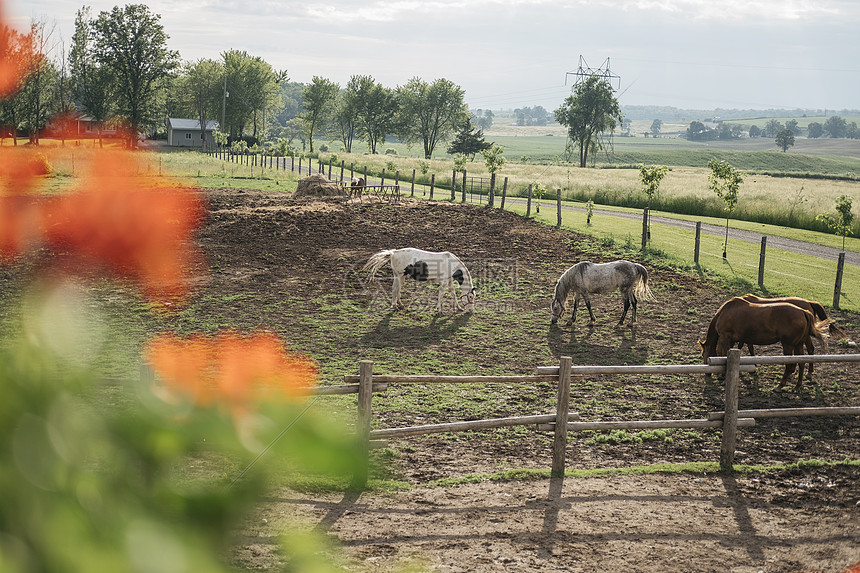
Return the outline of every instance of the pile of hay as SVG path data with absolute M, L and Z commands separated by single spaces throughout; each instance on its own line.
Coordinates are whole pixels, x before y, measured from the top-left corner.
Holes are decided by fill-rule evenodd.
M 336 197 L 343 196 L 343 191 L 337 184 L 329 180 L 321 174 L 314 174 L 299 180 L 294 197 Z

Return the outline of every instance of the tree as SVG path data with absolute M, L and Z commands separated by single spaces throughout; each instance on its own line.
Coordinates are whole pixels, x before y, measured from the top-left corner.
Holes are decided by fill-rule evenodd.
M 852 198 L 846 195 L 842 195 L 836 199 L 836 210 L 838 214 L 835 218 L 832 214 L 822 214 L 817 216 L 816 219 L 823 222 L 838 235 L 842 236 L 842 250 L 844 253 L 845 247 L 845 237 L 852 234 L 852 225 L 854 217 L 852 210 Z
M 656 137 L 660 134 L 662 128 L 663 122 L 661 119 L 654 119 L 651 124 L 650 131 L 653 136 Z
M 776 135 L 775 140 L 777 147 L 781 148 L 783 152 L 786 152 L 788 148 L 795 144 L 795 136 L 792 130 L 788 129 L 784 129 Z
M 656 195 L 661 181 L 668 172 L 668 166 L 656 166 L 650 167 L 640 164 L 639 167 L 640 177 L 640 181 L 643 185 L 643 190 L 648 198 L 648 209 L 646 213 L 647 220 L 646 225 L 648 237 L 650 240 L 650 214 L 651 202 Z
M 776 134 L 786 128 L 778 120 L 774 119 L 770 119 L 765 125 L 764 130 L 765 136 L 769 138 L 775 138 Z
M 335 130 L 339 135 L 344 146 L 344 150 L 348 153 L 352 153 L 352 144 L 357 135 L 359 119 L 359 103 L 362 80 L 362 76 L 353 75 L 350 79 L 345 89 L 339 96 L 334 121 Z
M 483 113 L 479 113 L 476 122 L 477 126 L 483 130 L 491 129 L 494 121 L 494 113 L 490 110 L 483 110 Z M 479 112 L 482 110 L 478 110 Z
M 25 97 L 22 91 L 41 56 L 36 51 L 32 30 L 29 34 L 23 34 L 0 23 L 0 117 L 4 135 L 7 128 L 11 133 L 13 145 L 17 145 L 17 132 L 22 124 L 25 113 Z
M 398 134 L 407 143 L 422 143 L 424 151 L 425 159 L 430 159 L 438 143 L 447 139 L 469 114 L 468 109 L 464 101 L 464 91 L 459 86 L 444 78 L 435 80 L 431 85 L 416 77 L 396 89 L 399 102 Z
M 686 131 L 687 139 L 691 141 L 704 141 L 713 140 L 718 137 L 718 132 L 704 125 L 702 122 L 693 120 Z
M 791 119 L 786 121 L 785 128 L 791 131 L 795 136 L 800 135 L 801 131 L 797 120 Z
M 75 27 L 69 58 L 73 92 L 81 110 L 95 122 L 100 148 L 103 144 L 102 135 L 103 127 L 114 112 L 115 85 L 113 73 L 108 66 L 100 64 L 96 59 L 93 45 L 95 32 L 89 6 L 85 6 L 76 12 Z
M 727 249 L 728 227 L 729 216 L 736 206 L 738 201 L 739 188 L 743 180 L 741 174 L 726 161 L 719 161 L 716 159 L 712 159 L 707 163 L 712 172 L 708 176 L 710 189 L 725 203 L 726 217 L 726 230 L 723 254 L 723 259 L 727 259 Z
M 299 116 L 303 126 L 303 131 L 307 138 L 310 152 L 313 153 L 313 137 L 325 127 L 330 120 L 332 115 L 331 111 L 339 93 L 339 85 L 329 80 L 318 76 L 314 76 L 311 83 L 302 92 L 303 101 L 302 106 L 304 110 Z
M 447 154 L 462 154 L 468 157 L 470 161 L 473 161 L 476 154 L 492 147 L 492 143 L 488 143 L 484 139 L 482 130 L 472 125 L 471 118 L 467 118 L 463 123 L 453 142 L 447 149 Z
M 116 6 L 109 12 L 102 11 L 93 24 L 95 36 L 95 57 L 98 63 L 109 68 L 116 82 L 117 107 L 128 128 L 128 146 L 136 146 L 138 133 L 161 122 L 162 116 L 159 99 L 165 86 L 165 81 L 179 65 L 179 53 L 167 49 L 168 38 L 160 21 L 160 16 L 152 13 L 145 4 L 130 4 L 121 8 Z
M 574 93 L 567 97 L 561 107 L 555 110 L 554 114 L 557 121 L 568 128 L 568 138 L 579 151 L 579 165 L 584 168 L 587 164 L 588 153 L 593 150 L 601 149 L 600 134 L 606 131 L 612 132 L 623 119 L 619 104 L 609 83 L 598 76 L 592 75 L 574 87 Z
M 817 138 L 821 137 L 824 133 L 824 129 L 823 125 L 819 122 L 810 122 L 807 127 L 807 134 L 809 138 Z
M 224 83 L 219 90 L 219 98 L 226 98 L 224 105 L 224 122 L 232 137 L 242 137 L 246 132 L 246 127 L 250 124 L 252 137 L 256 139 L 262 137 L 266 124 L 266 112 L 271 109 L 270 117 L 275 117 L 282 104 L 280 82 L 286 81 L 286 71 L 277 72 L 260 57 L 252 56 L 244 51 L 230 50 L 222 54 L 224 61 Z
M 503 155 L 504 151 L 504 147 L 495 144 L 491 144 L 491 147 L 482 151 L 486 168 L 489 174 L 493 175 L 500 170 L 506 161 L 505 157 Z
M 182 75 L 177 83 L 177 87 L 182 96 L 183 107 L 187 116 L 198 119 L 203 133 L 210 119 L 219 118 L 222 106 L 224 67 L 217 61 L 210 59 L 201 59 L 194 62 L 189 62 L 184 65 Z M 202 145 L 205 146 L 206 139 L 202 139 Z
M 384 143 L 387 135 L 395 130 L 398 107 L 397 98 L 395 92 L 374 81 L 370 76 L 366 76 L 361 89 L 358 103 L 359 135 L 367 144 L 372 154 L 376 154 L 379 145 Z
M 751 125 L 748 132 L 750 138 L 756 138 L 761 136 L 762 132 L 761 128 L 755 125 Z
M 847 123 L 845 119 L 839 116 L 830 116 L 825 122 L 823 126 L 824 132 L 827 133 L 829 138 L 844 138 L 847 130 Z

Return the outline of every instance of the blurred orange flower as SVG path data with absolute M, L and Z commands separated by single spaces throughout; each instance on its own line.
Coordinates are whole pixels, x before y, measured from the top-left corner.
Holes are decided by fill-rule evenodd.
M 205 212 L 202 196 L 196 189 L 182 187 L 159 178 L 143 176 L 132 152 L 98 154 L 89 166 L 89 171 L 76 191 L 48 198 L 34 193 L 40 175 L 51 169 L 43 156 L 16 150 L 0 150 L 0 263 L 24 253 L 29 249 L 44 245 L 65 256 L 67 272 L 91 268 L 108 270 L 118 276 L 136 281 L 149 299 L 174 301 L 188 295 L 190 278 L 203 264 L 203 256 L 194 242 L 193 234 L 202 222 Z
M 77 264 L 103 264 L 116 275 L 137 281 L 149 298 L 164 300 L 180 298 L 187 294 L 189 274 L 203 258 L 193 242 L 192 235 L 203 219 L 204 209 L 202 198 L 196 190 L 179 187 L 158 187 L 141 176 L 130 152 L 107 154 L 94 161 L 80 191 L 50 199 L 41 213 L 45 242 L 56 251 L 72 256 Z
M 245 413 L 254 402 L 279 396 L 294 398 L 305 394 L 307 388 L 314 386 L 318 376 L 318 368 L 312 360 L 303 356 L 289 354 L 284 343 L 273 333 L 261 332 L 246 336 L 232 331 L 218 334 L 214 337 L 194 336 L 184 339 L 171 334 L 161 334 L 149 342 L 145 352 L 146 359 L 169 390 L 185 396 L 200 406 L 216 405 L 225 406 L 237 417 Z
M 2 0 L 0 0 L 0 98 L 11 95 L 20 89 L 22 80 L 34 65 L 37 59 L 33 47 L 33 35 L 19 33 L 8 26 L 5 19 Z

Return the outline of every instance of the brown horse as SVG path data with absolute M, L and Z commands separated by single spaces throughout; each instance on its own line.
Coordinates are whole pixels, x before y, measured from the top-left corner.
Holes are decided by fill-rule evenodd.
M 826 321 L 830 335 L 842 338 L 847 337 L 846 333 L 839 328 L 829 319 L 823 306 L 816 301 L 812 301 L 797 297 L 763 298 L 749 293 L 740 297 L 750 303 L 761 304 L 788 303 L 810 312 L 820 321 Z M 750 355 L 755 356 L 753 344 L 745 341 L 739 341 L 737 346 L 740 350 L 746 343 Z M 811 339 L 805 343 L 807 354 L 814 355 L 814 346 Z M 813 363 L 809 363 L 808 378 L 811 379 L 813 374 Z
M 365 179 L 360 177 L 354 177 L 351 179 L 350 190 L 350 195 L 353 197 L 361 197 L 363 190 L 365 186 Z
M 803 347 L 813 337 L 824 344 L 823 334 L 820 329 L 824 325 L 824 321 L 817 323 L 812 313 L 787 303 L 755 304 L 741 298 L 735 297 L 724 303 L 717 312 L 710 323 L 705 341 L 699 341 L 705 364 L 711 356 L 725 356 L 729 348 L 742 341 L 748 344 L 764 345 L 778 343 L 782 344 L 784 356 L 802 354 Z M 777 388 L 782 388 L 795 370 L 796 364 L 786 364 L 784 374 Z M 799 391 L 802 385 L 804 366 L 801 362 L 795 391 Z

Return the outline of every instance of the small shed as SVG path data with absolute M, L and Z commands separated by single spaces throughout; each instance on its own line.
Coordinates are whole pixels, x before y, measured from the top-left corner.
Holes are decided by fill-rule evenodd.
M 174 118 L 168 118 L 166 123 L 167 133 L 167 141 L 169 146 L 192 147 L 204 147 L 211 148 L 215 146 L 215 142 L 213 132 L 219 128 L 219 123 L 215 120 L 207 120 L 205 129 L 201 129 L 201 122 L 196 119 Z

